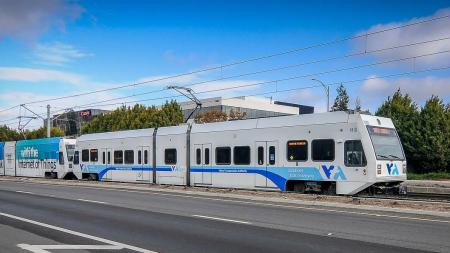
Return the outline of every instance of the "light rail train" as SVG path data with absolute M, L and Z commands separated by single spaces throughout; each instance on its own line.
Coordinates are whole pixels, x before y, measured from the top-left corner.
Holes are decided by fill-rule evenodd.
M 66 171 L 72 173 L 79 179 L 213 187 L 326 193 L 333 194 L 353 195 L 363 191 L 397 191 L 399 183 L 406 180 L 406 161 L 399 137 L 391 120 L 387 118 L 361 114 L 351 114 L 344 112 L 323 113 L 243 120 L 201 124 L 186 124 L 177 126 L 81 135 L 76 141 L 75 149 L 62 154 L 68 166 Z M 5 155 L 8 144 L 5 142 Z

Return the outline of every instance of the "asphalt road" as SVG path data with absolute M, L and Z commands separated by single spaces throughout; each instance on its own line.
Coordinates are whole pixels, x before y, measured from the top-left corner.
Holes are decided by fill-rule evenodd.
M 209 197 L 157 192 L 116 190 L 81 186 L 68 186 L 0 181 L 0 252 L 34 252 L 64 252 L 264 252 L 419 252 L 423 251 L 450 252 L 450 224 L 447 218 L 407 214 L 371 212 L 348 209 L 281 204 L 233 199 L 229 198 L 223 199 Z M 36 251 L 40 247 L 47 251 Z

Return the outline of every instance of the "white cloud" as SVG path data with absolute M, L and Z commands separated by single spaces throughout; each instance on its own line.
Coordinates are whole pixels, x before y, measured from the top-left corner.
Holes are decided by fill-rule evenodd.
M 53 26 L 57 26 L 60 30 L 64 30 L 67 20 L 73 20 L 79 17 L 85 10 L 80 5 L 72 3 L 68 3 L 62 0 L 41 0 L 36 2 L 25 0 L 7 0 L 0 2 L 0 40 L 4 37 L 10 37 L 17 38 L 28 41 L 34 40 L 42 33 Z
M 196 54 L 192 52 L 182 55 L 178 53 L 177 53 L 173 50 L 166 50 L 163 55 L 164 60 L 168 62 L 169 63 L 181 64 L 185 64 L 194 61 L 197 57 L 197 55 Z
M 354 47 L 356 51 L 360 52 L 365 50 L 369 51 L 379 49 L 388 48 L 401 45 L 449 37 L 450 33 L 450 19 L 444 18 L 429 22 L 404 27 L 368 36 L 367 43 L 364 37 L 354 41 Z M 450 40 L 444 40 L 437 42 L 429 43 L 387 51 L 383 53 L 374 54 L 375 57 L 383 60 L 388 59 L 392 59 L 403 58 L 433 53 L 443 51 L 450 50 Z M 375 25 L 368 29 L 357 34 L 362 35 L 399 26 L 402 26 L 430 19 L 450 15 L 450 8 L 446 8 L 438 11 L 431 16 L 416 18 L 403 22 L 392 23 Z M 415 61 L 418 66 L 423 65 L 448 63 L 450 58 L 450 53 L 441 54 L 419 58 Z M 398 64 L 405 64 L 403 61 Z
M 409 94 L 412 98 L 420 104 L 433 95 L 437 95 L 442 98 L 450 96 L 450 77 L 435 77 L 431 76 L 422 78 L 410 78 L 390 79 L 374 78 L 377 76 L 371 76 L 372 79 L 366 80 L 360 88 L 360 96 L 363 101 L 380 103 L 388 97 L 392 95 L 396 90 L 400 88 L 402 92 Z
M 71 45 L 58 42 L 55 42 L 50 44 L 37 44 L 34 50 L 34 55 L 36 62 L 41 63 L 48 65 L 63 65 L 67 63 L 71 62 L 76 59 L 84 58 L 85 57 L 91 56 L 93 55 L 82 52 Z
M 10 67 L 0 67 L 0 80 L 13 81 L 39 82 L 46 81 L 57 81 L 70 84 L 79 85 L 83 84 L 85 81 L 84 77 L 80 75 L 62 71 L 51 70 L 47 69 L 28 68 Z

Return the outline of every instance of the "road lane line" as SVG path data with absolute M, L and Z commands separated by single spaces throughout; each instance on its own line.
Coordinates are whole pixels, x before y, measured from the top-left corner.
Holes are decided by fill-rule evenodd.
M 194 217 L 206 219 L 222 221 L 235 223 L 244 224 L 251 224 L 250 222 L 237 220 L 228 219 L 216 217 L 207 216 L 199 215 L 191 215 Z
M 18 190 L 20 191 L 14 191 L 18 193 L 28 194 L 35 195 L 35 193 L 26 191 L 22 191 Z
M 5 213 L 0 212 L 0 216 L 9 217 L 7 218 L 18 220 L 24 222 L 51 229 L 65 233 L 93 240 L 107 244 L 113 245 L 124 248 L 143 253 L 157 253 L 159 252 L 149 250 L 126 244 L 95 236 L 79 232 L 48 224 L 21 217 Z M 42 251 L 45 252 L 47 251 Z
M 16 245 L 20 248 L 30 251 L 34 253 L 43 252 L 49 252 L 45 250 L 70 250 L 68 249 L 77 250 L 119 250 L 123 249 L 123 247 L 115 245 L 39 245 L 21 244 Z
M 94 203 L 103 204 L 109 204 L 106 202 L 92 200 L 84 199 L 78 198 L 80 199 L 75 199 L 79 201 Z
M 89 189 L 97 189 L 109 191 L 114 191 L 134 193 L 158 195 L 197 199 L 210 200 L 225 202 L 228 202 L 261 206 L 266 206 L 288 208 L 308 210 L 336 213 L 353 214 L 365 216 L 402 219 L 407 220 L 422 221 L 444 223 L 450 223 L 450 220 L 440 220 L 424 218 L 406 216 L 394 215 L 390 215 L 374 213 L 363 212 L 332 209 L 320 208 L 304 206 L 298 206 L 268 203 L 245 201 L 246 200 L 226 199 L 216 198 L 204 196 L 194 196 L 189 193 L 166 193 L 159 191 L 130 190 L 122 189 L 114 189 L 102 187 L 86 185 L 67 185 L 59 184 L 43 183 L 41 184 L 64 187 L 71 187 Z M 32 184 L 40 185 L 41 183 L 31 182 L 24 182 Z M 353 207 L 343 207 L 350 209 Z

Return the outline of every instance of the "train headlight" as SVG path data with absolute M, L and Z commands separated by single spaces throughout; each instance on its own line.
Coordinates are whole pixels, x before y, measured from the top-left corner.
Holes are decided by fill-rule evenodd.
M 407 166 L 405 162 L 404 164 L 403 162 L 402 169 L 403 174 L 406 174 L 407 170 Z
M 381 164 L 378 164 L 377 167 L 377 174 L 380 175 L 381 173 Z

